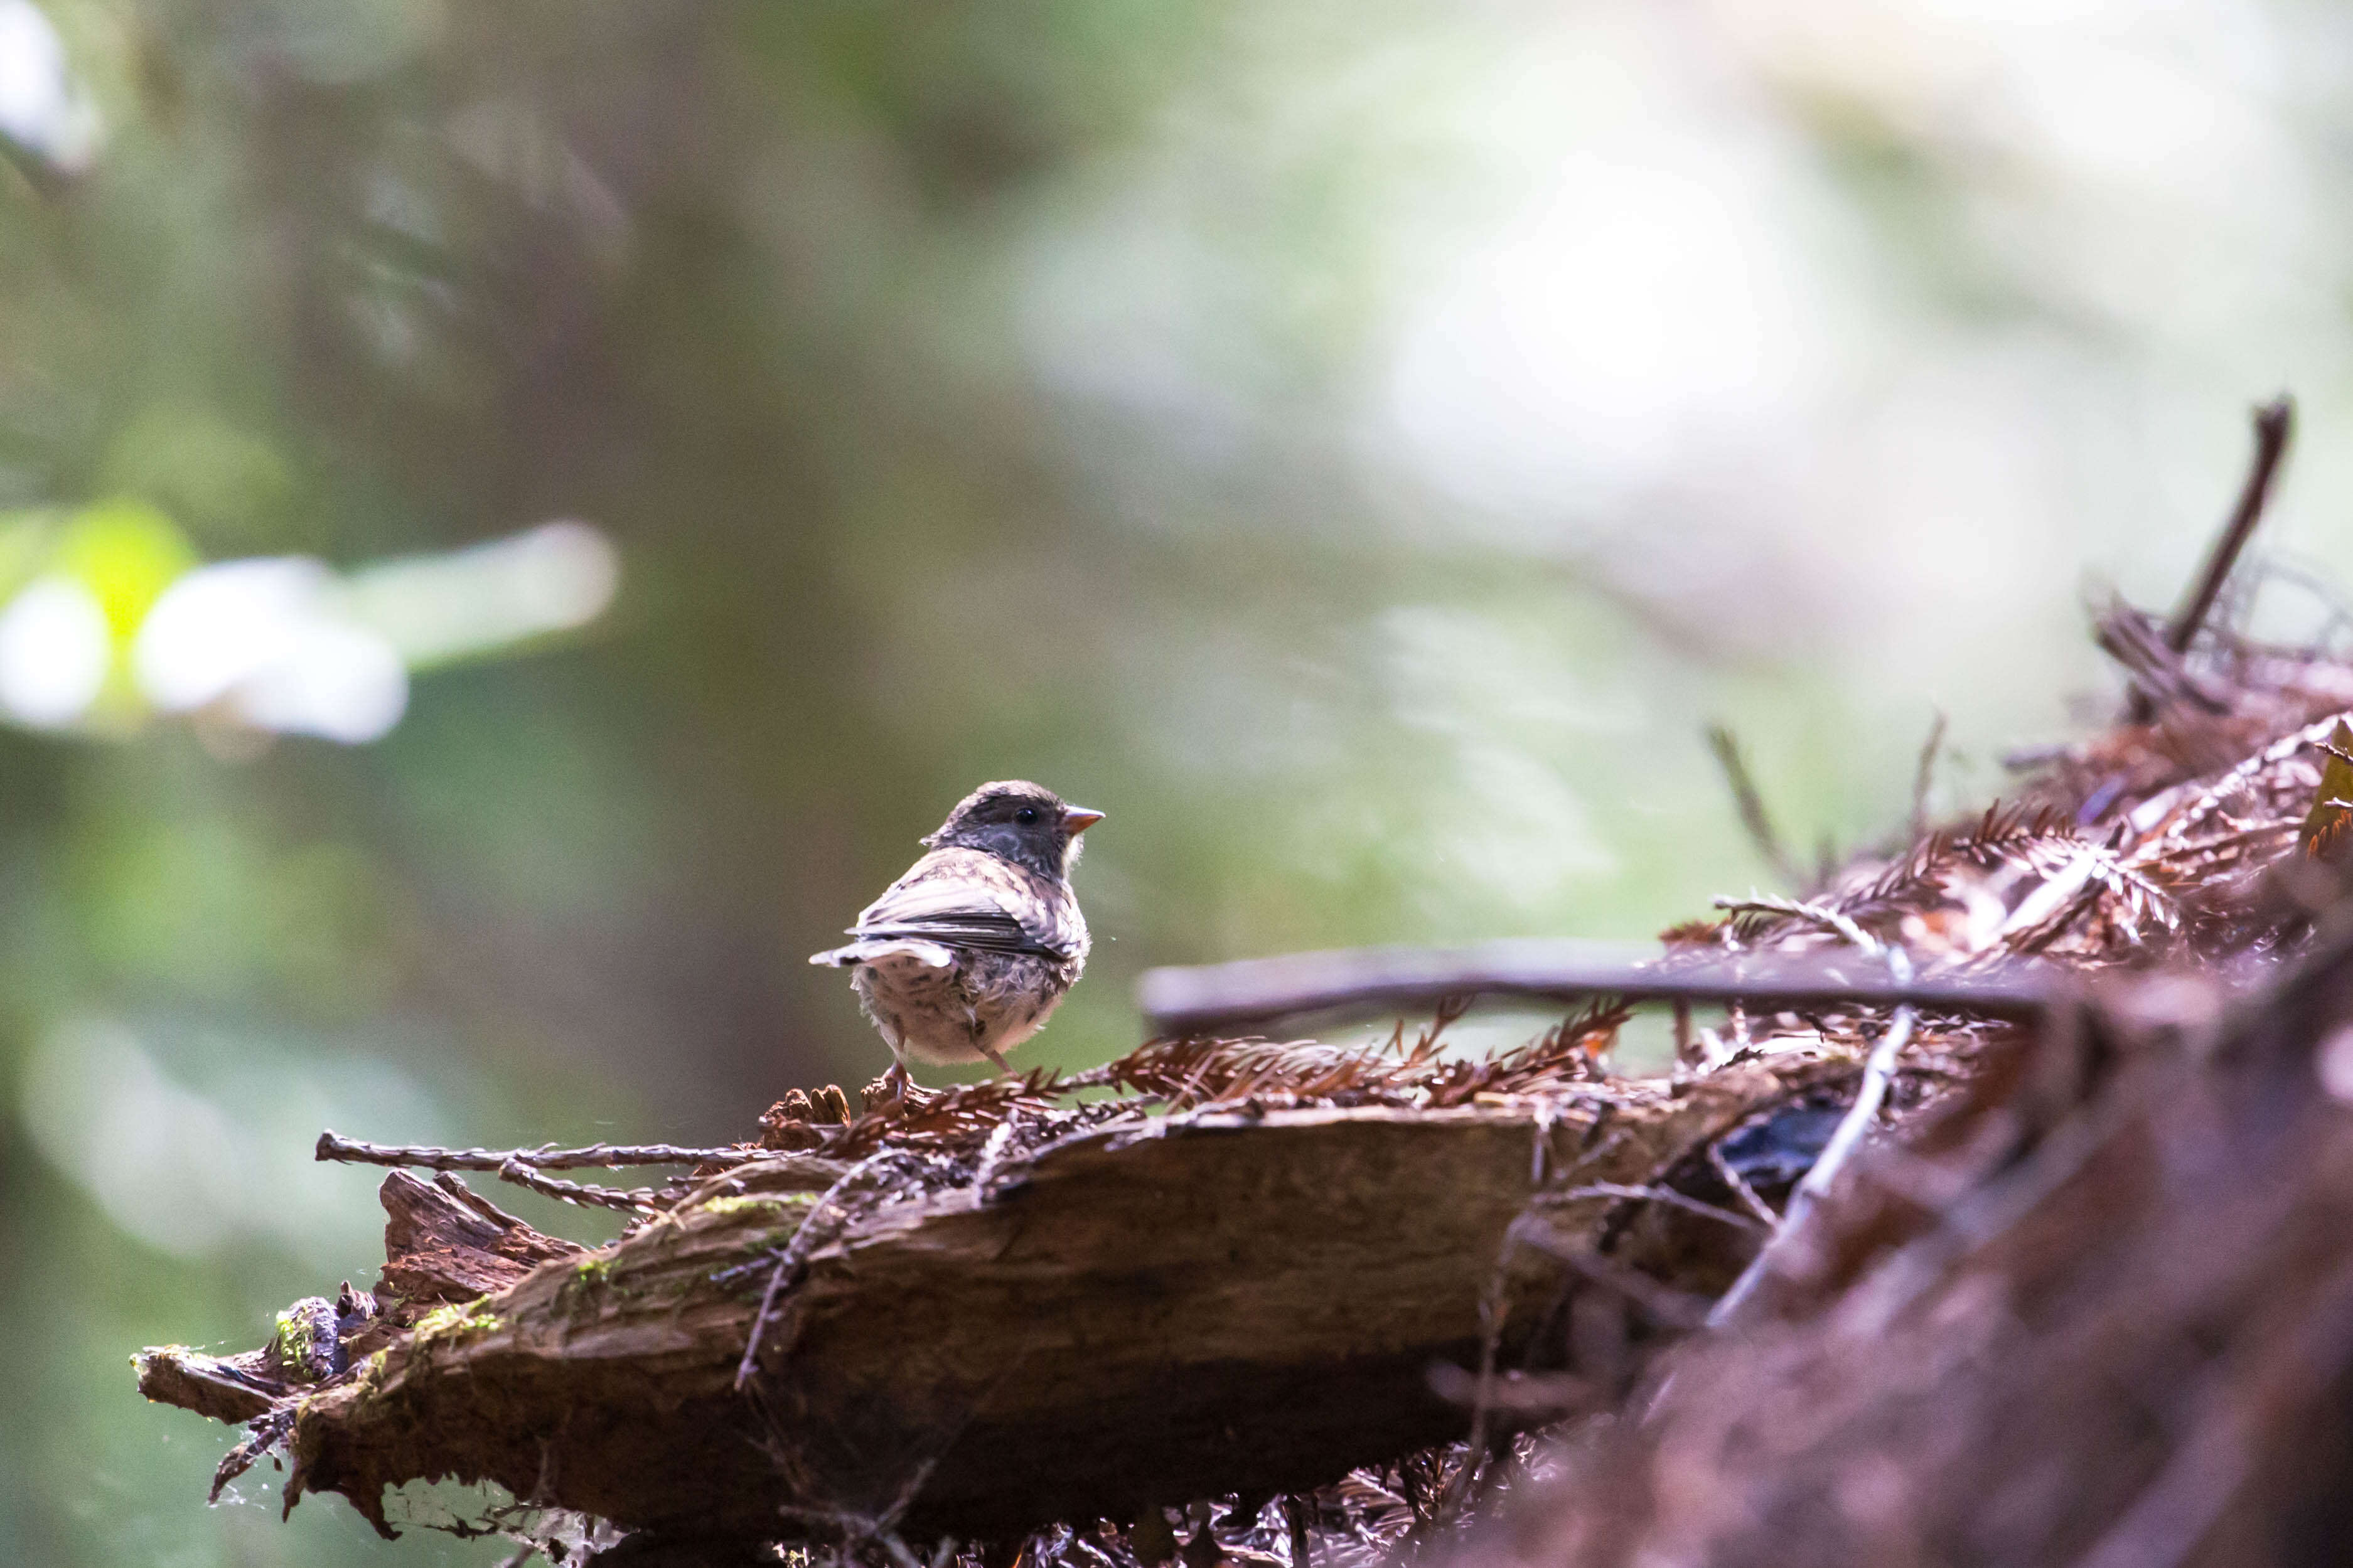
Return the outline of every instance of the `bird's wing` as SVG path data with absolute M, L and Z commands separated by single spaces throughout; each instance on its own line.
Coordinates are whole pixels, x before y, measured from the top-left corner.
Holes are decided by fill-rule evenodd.
M 929 853 L 862 912 L 849 934 L 862 941 L 913 939 L 999 952 L 1033 953 L 1067 961 L 1070 955 L 1055 910 L 1024 873 L 990 855 L 953 847 Z

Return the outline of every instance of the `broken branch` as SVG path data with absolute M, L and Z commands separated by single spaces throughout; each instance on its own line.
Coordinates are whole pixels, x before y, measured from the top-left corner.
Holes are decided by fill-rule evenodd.
M 1206 1035 L 1310 1015 L 1430 1005 L 1453 995 L 1526 996 L 1563 1002 L 1607 994 L 1627 1001 L 1734 1002 L 1779 1009 L 1842 1003 L 1863 1006 L 1912 1005 L 1935 1011 L 2012 1018 L 2031 1017 L 2057 997 L 2059 971 L 2044 963 L 2014 960 L 1897 981 L 1877 961 L 1838 952 L 1669 952 L 1631 945 L 1523 938 L 1457 949 L 1366 948 L 1147 971 L 1138 984 L 1138 1005 L 1155 1032 L 1169 1036 Z

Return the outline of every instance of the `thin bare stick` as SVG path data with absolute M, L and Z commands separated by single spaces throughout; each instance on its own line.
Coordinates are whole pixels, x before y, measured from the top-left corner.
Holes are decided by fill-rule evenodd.
M 571 1182 L 543 1175 L 519 1162 L 511 1159 L 496 1170 L 500 1179 L 561 1201 L 633 1213 L 647 1212 L 657 1206 L 666 1189 L 649 1188 L 621 1190 Z
M 1768 1232 L 1778 1231 L 1782 1219 L 1732 1165 L 1722 1152 L 1720 1142 L 1711 1142 L 1707 1149 L 1708 1159 L 1718 1176 L 1743 1204 L 1745 1207 L 1761 1222 Z
M 1916 764 L 1909 824 L 1910 837 L 1915 842 L 1924 837 L 1929 829 L 1928 803 L 1934 781 L 1936 764 L 1947 732 L 1947 716 L 1938 709 Z
M 786 1245 L 778 1249 L 738 1368 L 733 1386 L 740 1391 L 750 1382 L 757 1368 L 757 1356 L 782 1290 L 797 1278 L 816 1248 L 839 1233 L 850 1215 L 848 1200 L 852 1192 L 878 1173 L 895 1173 L 920 1163 L 902 1151 L 886 1149 L 866 1158 L 842 1175 L 822 1195 Z M 756 1267 L 756 1262 L 723 1271 L 713 1277 L 714 1282 L 724 1283 Z
M 1736 1213 L 1662 1186 L 1595 1182 L 1548 1195 L 1563 1202 L 1605 1197 L 1656 1203 L 1704 1216 L 1744 1230 L 1771 1232 L 1773 1226 L 1745 1214 Z
M 1896 1061 L 1909 1041 L 1915 1021 L 1910 1008 L 1899 1008 L 1891 1025 L 1867 1059 L 1862 1082 L 1856 1100 L 1820 1156 L 1793 1193 L 1792 1214 L 1785 1218 L 1785 1225 L 1801 1217 L 1804 1210 L 1827 1193 L 1849 1158 L 1875 1121 L 1885 1096 Z
M 1567 1001 L 1605 994 L 1633 1002 L 1746 1003 L 1771 1010 L 1842 1003 L 1869 1007 L 1909 1004 L 1930 1011 L 2017 1018 L 2037 1016 L 2063 985 L 2058 970 L 2036 960 L 2012 960 L 1897 982 L 1881 963 L 1840 952 L 1682 951 L 1668 955 L 1648 946 L 1518 938 L 1460 949 L 1375 948 L 1298 954 L 1208 966 L 1149 970 L 1138 983 L 1138 1005 L 1155 1034 L 1207 1037 L 1316 1014 L 1414 1008 L 1451 995 L 1531 996 Z
M 1588 1250 L 1575 1240 L 1563 1237 L 1534 1215 L 1525 1214 L 1510 1227 L 1520 1234 L 1515 1238 L 1566 1264 L 1588 1279 L 1619 1292 L 1669 1327 L 1696 1328 L 1707 1320 L 1704 1299 L 1660 1283 L 1645 1273 Z
M 1771 1239 L 1706 1315 L 1711 1329 L 1734 1320 L 1770 1270 L 1777 1245 L 1795 1231 L 1822 1194 L 1826 1194 L 1877 1117 L 1896 1064 L 1914 1030 L 1914 1012 L 1910 1005 L 1898 1005 L 1888 1028 L 1867 1058 L 1858 1096 L 1810 1169 L 1799 1181 Z M 1826 924 L 1859 948 L 1883 958 L 1891 979 L 1901 984 L 1913 980 L 1913 966 L 1904 948 L 1886 946 L 1842 913 L 1821 905 L 1778 900 L 1763 901 L 1767 907 Z M 1718 1154 L 1718 1168 L 1731 1173 Z
M 788 1279 L 787 1258 L 779 1257 L 770 1273 L 737 1371 L 734 1386 L 740 1390 L 745 1386 L 756 1366 L 757 1351 L 765 1333 L 778 1298 Z
M 1480 1362 L 1472 1381 L 1472 1403 L 1469 1451 L 1472 1457 L 1482 1451 L 1488 1440 L 1498 1357 L 1507 1305 L 1504 1294 L 1508 1282 L 1508 1268 L 1520 1242 L 1520 1223 L 1516 1220 L 1506 1232 L 1487 1289 L 1482 1294 L 1478 1307 L 1482 1336 Z M 1440 1500 L 1449 1509 L 1461 1500 L 1461 1489 L 1468 1480 L 1467 1470 L 1458 1473 Z M 1520 1218 L 1528 1218 L 1525 1209 Z
M 780 1510 L 786 1516 L 807 1522 L 829 1525 L 839 1531 L 847 1543 L 854 1545 L 871 1542 L 881 1546 L 894 1568 L 926 1568 L 922 1560 L 898 1533 L 898 1525 L 938 1464 L 937 1458 L 926 1458 L 914 1468 L 890 1508 L 878 1517 L 843 1510 L 788 1506 Z
M 2094 639 L 2135 672 L 2126 715 L 2134 723 L 2147 723 L 2155 716 L 2160 697 L 2189 700 L 2215 713 L 2228 710 L 2227 696 L 2180 665 L 2180 657 L 2191 647 L 2227 584 L 2239 557 L 2263 515 L 2272 484 L 2286 450 L 2294 422 L 2294 401 L 2284 395 L 2252 411 L 2255 449 L 2237 501 L 2178 611 L 2160 630 L 2135 612 L 2121 612 L 2101 618 Z
M 1709 725 L 1705 736 L 1732 791 L 1741 822 L 1760 854 L 1778 875 L 1795 886 L 1806 880 L 1783 846 L 1768 816 L 1760 794 L 1732 731 L 1720 722 Z
M 2284 394 L 2255 408 L 2251 415 L 2256 448 L 2232 512 L 2194 584 L 2191 593 L 2167 627 L 2165 643 L 2178 655 L 2190 647 L 2264 511 L 2270 489 L 2291 437 L 2295 414 L 2294 400 Z
M 497 1172 L 510 1163 L 538 1170 L 607 1168 L 656 1164 L 740 1163 L 772 1155 L 775 1151 L 743 1147 L 701 1149 L 662 1145 L 598 1145 L 569 1149 L 550 1148 L 500 1150 L 382 1145 L 344 1139 L 329 1131 L 322 1132 L 314 1150 L 314 1160 L 448 1171 L 465 1170 Z
M 1777 1252 L 1798 1231 L 1820 1197 L 1828 1192 L 1877 1117 L 1899 1057 L 1912 1037 L 1914 1010 L 1899 1006 L 1888 1028 L 1867 1058 L 1859 1093 L 1821 1152 L 1793 1192 L 1778 1233 L 1707 1314 L 1707 1326 L 1717 1329 L 1736 1321 L 1772 1269 Z M 1889 950 L 1890 967 L 1910 967 L 1901 950 Z

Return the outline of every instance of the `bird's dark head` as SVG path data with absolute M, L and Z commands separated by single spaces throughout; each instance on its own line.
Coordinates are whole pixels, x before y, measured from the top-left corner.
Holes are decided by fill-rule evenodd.
M 1080 835 L 1103 816 L 1103 813 L 1071 805 L 1040 785 L 1020 780 L 985 784 L 959 803 L 940 828 L 922 841 L 930 847 L 965 847 L 987 852 L 1050 877 L 1064 877 L 1080 858 Z

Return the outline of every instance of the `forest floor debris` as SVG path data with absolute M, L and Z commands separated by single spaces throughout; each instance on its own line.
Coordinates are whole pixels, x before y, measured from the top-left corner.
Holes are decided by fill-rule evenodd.
M 295 1303 L 262 1351 L 218 1358 L 169 1346 L 139 1358 L 148 1395 L 248 1426 L 221 1475 L 288 1454 L 287 1498 L 337 1489 L 385 1528 L 385 1486 L 433 1474 L 500 1481 L 518 1502 L 483 1521 L 552 1558 L 682 1567 L 824 1552 L 900 1568 L 1367 1563 L 1444 1550 L 1492 1563 L 2317 1561 L 2353 1513 L 2353 938 L 2339 858 L 2353 819 L 2353 661 L 2329 645 L 2273 647 L 2244 636 L 2242 555 L 2286 441 L 2284 408 L 2259 410 L 2256 467 L 2207 569 L 2170 618 L 2113 605 L 2094 629 L 2130 682 L 2122 718 L 2087 741 L 2023 757 L 2011 800 L 1939 826 L 1915 804 L 1905 839 L 1819 875 L 1802 896 L 1728 898 L 1631 967 L 1560 948 L 1318 956 L 1168 977 L 1146 1010 L 1191 1027 L 1083 1075 L 1030 1074 L 944 1090 L 795 1091 L 740 1146 L 504 1150 L 384 1148 L 322 1135 L 320 1157 L 386 1164 L 387 1263 L 376 1288 Z M 1435 1007 L 1431 1023 L 1366 1048 L 1203 1034 L 1208 1022 L 1281 1019 L 1347 1003 Z M 1586 998 L 1541 1039 L 1483 1060 L 1450 1054 L 1443 1034 L 1472 992 Z M 535 1233 L 465 1187 L 462 1170 L 630 1215 L 623 1238 L 594 1251 Z M 1609 1051 L 1634 998 L 1674 1005 L 1678 1059 L 1666 1076 L 1613 1077 Z M 1728 733 L 1716 742 L 1752 832 L 1778 848 Z M 551 1171 L 670 1168 L 654 1185 L 606 1189 Z

